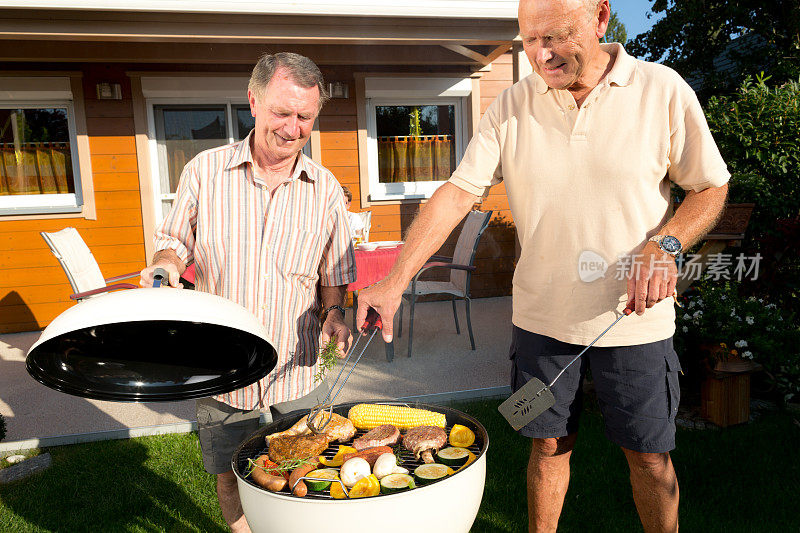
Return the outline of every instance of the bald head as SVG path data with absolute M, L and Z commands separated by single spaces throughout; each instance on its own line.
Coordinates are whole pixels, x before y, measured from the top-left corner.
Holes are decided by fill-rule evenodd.
M 599 39 L 605 32 L 610 15 L 608 0 L 519 0 L 519 25 L 524 49 L 536 73 L 542 77 L 548 86 L 556 89 L 581 90 L 588 86 L 593 87 L 598 82 L 597 75 L 601 74 L 609 56 L 600 49 Z

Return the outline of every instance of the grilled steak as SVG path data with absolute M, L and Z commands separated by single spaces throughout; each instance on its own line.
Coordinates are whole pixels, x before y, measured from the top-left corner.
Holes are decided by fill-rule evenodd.
M 400 435 L 398 428 L 390 424 L 386 424 L 377 427 L 371 430 L 362 436 L 354 440 L 352 446 L 357 450 L 362 450 L 368 448 L 382 446 L 394 446 L 399 441 Z
M 356 430 L 352 422 L 347 418 L 332 412 L 332 417 L 330 421 L 321 433 L 327 436 L 329 441 L 347 442 L 355 435 Z M 303 417 L 290 428 L 284 431 L 271 434 L 266 437 L 268 443 L 274 438 L 282 436 L 305 435 L 309 435 L 313 433 L 307 422 L 308 415 Z M 316 426 L 321 425 L 324 421 L 328 420 L 329 414 L 324 411 L 320 411 L 315 418 Z
M 421 458 L 426 463 L 433 463 L 434 459 L 432 453 L 438 451 L 447 441 L 448 437 L 444 429 L 434 426 L 418 426 L 408 430 L 403 437 L 403 444 L 406 449 L 413 452 L 417 459 Z
M 275 437 L 267 441 L 268 445 L 268 453 L 270 460 L 279 463 L 286 460 L 293 460 L 304 459 L 321 454 L 328 446 L 329 440 L 325 434 L 310 435 L 290 435 Z

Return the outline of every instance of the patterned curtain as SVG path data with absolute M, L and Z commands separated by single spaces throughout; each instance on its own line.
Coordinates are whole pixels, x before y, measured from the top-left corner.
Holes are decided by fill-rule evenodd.
M 20 195 L 70 193 L 72 186 L 72 170 L 70 150 L 70 143 L 64 142 L 54 142 L 40 143 L 24 143 L 18 151 L 12 143 L 0 143 L 0 195 Z
M 427 136 L 395 136 L 378 138 L 379 182 L 384 183 L 412 182 L 423 181 L 443 181 L 449 178 L 455 167 L 455 153 L 452 136 L 448 135 L 429 135 Z

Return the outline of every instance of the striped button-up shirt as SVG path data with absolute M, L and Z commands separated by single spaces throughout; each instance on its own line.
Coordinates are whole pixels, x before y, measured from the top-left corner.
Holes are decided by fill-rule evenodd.
M 183 262 L 194 260 L 196 267 L 195 289 L 225 297 L 247 308 L 264 323 L 278 353 L 278 363 L 270 374 L 255 384 L 214 398 L 236 408 L 249 410 L 299 398 L 313 390 L 318 363 L 321 303 L 317 286 L 344 286 L 356 279 L 354 255 L 341 186 L 328 170 L 300 153 L 290 180 L 278 186 L 272 197 L 266 183 L 254 175 L 250 141 L 252 133 L 243 141 L 202 152 L 186 165 L 181 177 L 173 207 L 155 234 L 155 250 L 173 249 Z

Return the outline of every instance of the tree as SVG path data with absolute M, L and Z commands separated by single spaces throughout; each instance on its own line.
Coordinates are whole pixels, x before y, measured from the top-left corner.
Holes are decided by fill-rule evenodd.
M 649 31 L 639 35 L 629 43 L 628 52 L 644 59 L 663 62 L 675 69 L 685 77 L 702 77 L 705 83 L 703 89 L 706 94 L 729 90 L 738 85 L 743 75 L 765 71 L 778 83 L 797 78 L 800 72 L 800 3 L 796 0 L 742 0 L 738 1 L 716 0 L 652 0 L 652 13 L 663 13 L 664 17 L 657 21 Z M 724 53 L 734 66 L 732 76 L 716 67 L 714 62 Z M 730 43 L 739 38 L 745 38 L 737 46 Z
M 616 12 L 612 11 L 607 29 L 605 33 L 605 39 L 609 42 L 618 42 L 625 46 L 627 42 L 627 31 L 625 26 L 618 17 Z

